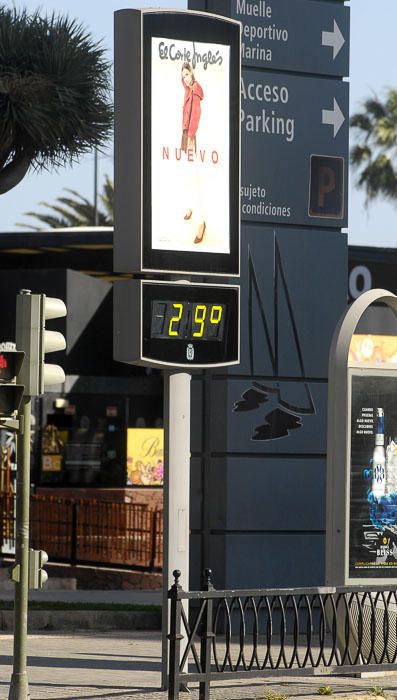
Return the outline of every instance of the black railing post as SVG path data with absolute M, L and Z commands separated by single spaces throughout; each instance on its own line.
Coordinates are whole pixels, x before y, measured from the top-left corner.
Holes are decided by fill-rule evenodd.
M 156 551 L 157 529 L 157 523 L 158 513 L 157 509 L 150 512 L 150 559 L 149 566 L 152 571 L 155 565 Z
M 174 570 L 173 574 L 175 581 L 168 593 L 168 597 L 170 600 L 170 631 L 167 637 L 169 641 L 169 673 L 168 700 L 178 700 L 180 687 L 180 647 L 183 636 L 181 633 L 181 624 L 182 602 L 178 595 L 182 588 L 178 581 L 182 573 L 178 570 Z
M 213 600 L 209 597 L 206 602 L 206 606 L 203 613 L 201 628 L 200 659 L 201 672 L 205 678 L 199 685 L 199 700 L 209 700 L 210 696 L 211 651 L 211 647 L 214 635 L 213 628 Z M 208 591 L 214 590 L 211 579 L 212 573 L 211 569 L 205 569 L 204 573 L 203 590 Z
M 71 531 L 71 546 L 70 561 L 72 565 L 76 565 L 77 561 L 77 513 L 78 505 L 77 501 L 72 501 L 72 508 Z

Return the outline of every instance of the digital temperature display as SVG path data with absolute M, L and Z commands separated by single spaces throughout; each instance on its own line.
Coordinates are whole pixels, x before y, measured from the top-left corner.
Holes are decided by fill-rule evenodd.
M 239 363 L 239 287 L 235 285 L 214 285 L 202 283 L 182 283 L 132 279 L 116 281 L 114 285 L 114 358 L 119 361 L 153 367 L 197 368 L 218 367 Z
M 181 301 L 161 300 L 155 299 L 152 303 L 151 328 L 151 338 L 177 339 L 190 340 L 219 341 L 223 340 L 227 308 L 225 304 Z

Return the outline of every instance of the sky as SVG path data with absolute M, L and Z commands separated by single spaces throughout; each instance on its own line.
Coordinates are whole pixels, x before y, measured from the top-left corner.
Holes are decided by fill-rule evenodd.
M 359 111 L 362 101 L 373 94 L 383 97 L 388 87 L 397 87 L 396 61 L 397 47 L 395 28 L 397 24 L 397 0 L 351 0 L 349 4 L 351 13 L 350 70 L 350 114 Z M 78 164 L 47 173 L 29 173 L 16 188 L 1 197 L 1 216 L 0 231 L 22 230 L 16 224 L 33 222 L 23 214 L 30 210 L 40 211 L 38 203 L 44 200 L 51 203 L 64 194 L 63 188 L 74 189 L 92 201 L 94 190 L 94 155 L 86 155 Z M 109 60 L 113 58 L 113 13 L 118 9 L 133 7 L 186 8 L 187 0 L 142 0 L 138 2 L 127 0 L 50 0 L 43 2 L 26 0 L 22 4 L 29 10 L 41 9 L 43 13 L 52 12 L 66 14 L 84 24 L 94 38 L 101 40 L 108 53 Z M 351 172 L 349 192 L 349 220 L 348 235 L 350 244 L 397 247 L 397 206 L 381 201 L 371 204 L 366 209 L 364 194 L 354 186 L 355 175 Z M 113 153 L 111 144 L 104 153 L 99 156 L 98 167 L 99 191 L 106 174 L 113 176 Z

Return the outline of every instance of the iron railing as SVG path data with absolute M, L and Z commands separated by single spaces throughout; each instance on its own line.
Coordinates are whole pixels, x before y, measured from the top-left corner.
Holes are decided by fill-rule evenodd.
M 206 570 L 205 591 L 184 592 L 179 583 L 180 571 L 174 571 L 175 582 L 168 594 L 171 604 L 169 638 L 169 700 L 178 700 L 180 687 L 192 682 L 199 682 L 199 700 L 208 700 L 211 680 L 238 678 L 247 676 L 296 675 L 308 674 L 326 675 L 356 671 L 358 667 L 374 670 L 396 670 L 397 644 L 397 591 L 386 587 L 328 587 L 272 590 L 264 589 L 230 590 L 217 591 L 212 587 L 210 570 Z M 186 606 L 194 601 L 196 605 L 190 605 L 190 615 L 186 611 Z
M 1 554 L 15 554 L 15 494 L 8 490 L 0 494 L 0 550 Z
M 163 515 L 161 510 L 153 509 L 143 504 L 108 502 L 90 499 L 69 499 L 55 496 L 39 495 L 32 495 L 30 503 L 30 546 L 35 549 L 44 549 L 51 560 L 74 564 L 81 563 L 89 563 L 101 566 L 131 567 L 146 570 L 159 570 L 162 566 L 163 531 Z M 8 543 L 14 537 L 12 500 L 3 504 L 2 527 L 1 533 L 4 541 L 6 535 Z

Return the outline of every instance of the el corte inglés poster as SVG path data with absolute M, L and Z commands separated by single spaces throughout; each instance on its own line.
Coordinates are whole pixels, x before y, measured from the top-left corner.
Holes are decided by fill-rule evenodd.
M 397 377 L 383 374 L 379 376 L 374 375 L 352 375 L 351 422 L 350 521 L 349 552 L 349 577 L 364 578 L 382 578 L 395 577 L 397 573 Z
M 230 46 L 162 38 L 152 38 L 151 55 L 151 87 L 152 245 L 154 249 L 173 251 L 195 251 L 230 254 L 229 188 L 229 121 L 230 99 L 229 92 Z

